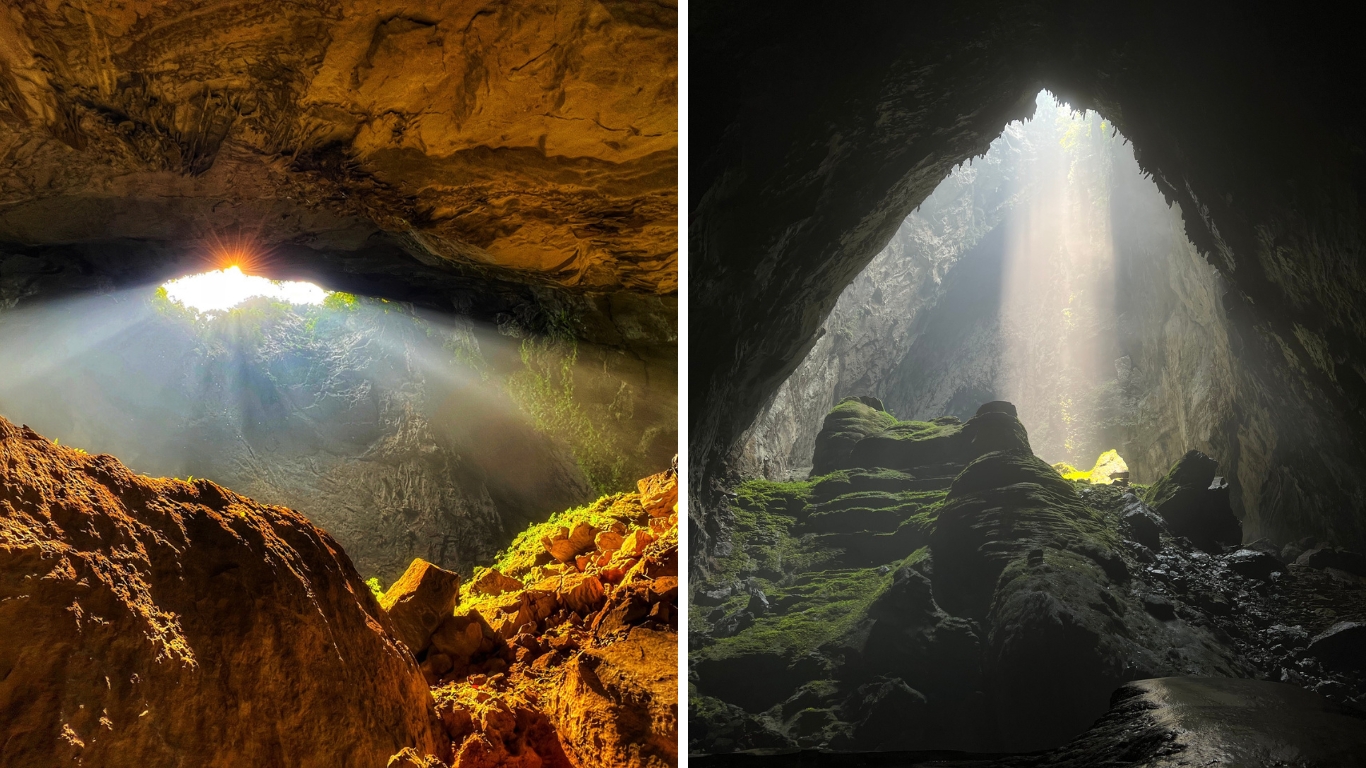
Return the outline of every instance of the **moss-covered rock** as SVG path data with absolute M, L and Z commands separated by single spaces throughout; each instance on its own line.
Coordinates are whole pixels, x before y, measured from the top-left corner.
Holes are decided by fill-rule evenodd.
M 746 482 L 735 489 L 733 545 L 707 579 L 693 586 L 691 663 L 695 682 L 694 733 L 706 734 L 693 747 L 708 752 L 773 745 L 775 738 L 788 748 L 1019 750 L 1049 746 L 1082 729 L 1105 709 L 1108 692 L 1126 679 L 1175 674 L 1236 674 L 1240 669 L 1230 650 L 1202 628 L 1171 626 L 1146 611 L 1133 574 L 1143 568 L 1122 536 L 1125 510 L 1141 505 L 1128 487 L 1072 482 L 1031 453 L 1025 428 L 1002 402 L 962 424 L 956 419 L 888 423 L 864 401 L 850 401 L 831 412 L 886 424 L 854 442 L 845 466 L 801 483 Z M 879 707 L 905 707 L 891 727 Z
M 866 436 L 851 449 L 850 462 L 855 466 L 869 468 L 887 468 L 897 470 L 914 470 L 947 463 L 961 462 L 968 458 L 969 441 L 963 433 L 964 427 L 957 419 L 925 422 L 915 421 L 896 422 L 878 433 Z
M 826 474 L 832 471 L 857 465 L 849 463 L 851 452 L 856 444 L 868 436 L 879 432 L 897 423 L 895 417 L 883 410 L 881 402 L 872 397 L 851 397 L 843 400 L 826 416 L 821 430 L 816 439 L 812 471 L 813 476 Z

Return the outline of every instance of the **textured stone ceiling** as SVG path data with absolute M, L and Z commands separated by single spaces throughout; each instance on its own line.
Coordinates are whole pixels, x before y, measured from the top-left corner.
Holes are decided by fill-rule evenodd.
M 0 242 L 20 247 L 109 242 L 202 244 L 246 238 L 281 256 L 285 271 L 308 269 L 308 254 L 331 254 L 318 260 L 322 274 L 391 273 L 376 289 L 403 296 L 431 282 L 433 270 L 516 284 L 531 283 L 578 292 L 667 294 L 676 291 L 677 55 L 676 10 L 672 2 L 607 0 L 396 2 L 392 0 L 13 0 L 0 13 Z M 336 255 L 370 253 L 359 267 Z

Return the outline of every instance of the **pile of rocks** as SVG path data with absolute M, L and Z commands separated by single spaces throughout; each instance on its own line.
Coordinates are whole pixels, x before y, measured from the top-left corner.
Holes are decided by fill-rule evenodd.
M 479 570 L 462 588 L 459 576 L 418 559 L 381 599 L 400 639 L 411 649 L 434 691 L 438 714 L 453 745 L 451 765 L 457 768 L 504 766 L 661 766 L 676 763 L 677 706 L 678 494 L 675 469 L 639 481 L 637 492 L 607 496 L 586 508 L 568 511 L 520 536 L 494 567 Z

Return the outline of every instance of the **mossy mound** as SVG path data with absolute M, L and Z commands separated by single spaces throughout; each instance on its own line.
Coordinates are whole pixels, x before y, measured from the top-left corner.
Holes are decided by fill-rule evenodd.
M 864 438 L 850 451 L 850 461 L 856 466 L 870 468 L 886 468 L 896 470 L 913 470 L 931 465 L 963 461 L 968 457 L 970 442 L 963 432 L 965 426 L 955 419 L 925 422 L 915 421 L 898 422 L 877 433 Z
M 850 453 L 855 445 L 870 435 L 876 434 L 896 424 L 897 420 L 883 409 L 880 401 L 873 398 L 845 398 L 826 416 L 821 430 L 816 439 L 812 475 L 819 475 L 856 465 L 850 464 Z

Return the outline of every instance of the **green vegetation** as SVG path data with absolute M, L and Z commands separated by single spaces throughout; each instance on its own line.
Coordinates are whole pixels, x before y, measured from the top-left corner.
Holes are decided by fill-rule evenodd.
M 76 453 L 79 455 L 89 455 L 85 449 L 68 446 L 67 449 Z M 53 439 L 53 446 L 60 446 L 60 439 Z
M 365 583 L 377 600 L 383 596 L 385 591 L 378 576 L 368 579 Z
M 784 607 L 783 611 L 758 619 L 752 627 L 732 637 L 721 639 L 700 652 L 700 658 L 715 659 L 756 653 L 780 655 L 785 658 L 797 658 L 847 634 L 864 618 L 870 605 L 883 593 L 891 581 L 893 570 L 883 574 L 876 568 L 814 572 L 803 574 L 789 587 L 772 589 L 768 594 L 769 599 Z
M 322 306 L 325 308 L 334 311 L 355 311 L 358 306 L 358 298 L 353 294 L 338 291 L 330 293 L 323 299 Z
M 644 512 L 637 498 L 628 493 L 616 493 L 603 496 L 587 505 L 555 513 L 545 522 L 532 525 L 520 532 L 507 549 L 498 554 L 492 566 L 506 575 L 519 578 L 530 572 L 544 552 L 541 540 L 556 533 L 561 527 L 571 530 L 580 523 L 587 523 L 601 530 L 609 529 L 616 522 L 638 518 Z
M 603 494 L 624 489 L 625 452 L 609 432 L 590 418 L 575 398 L 575 368 L 578 358 L 577 342 L 570 336 L 523 339 L 520 352 L 523 369 L 508 377 L 508 394 L 531 419 L 538 430 L 561 439 L 567 443 L 579 467 L 595 492 Z

